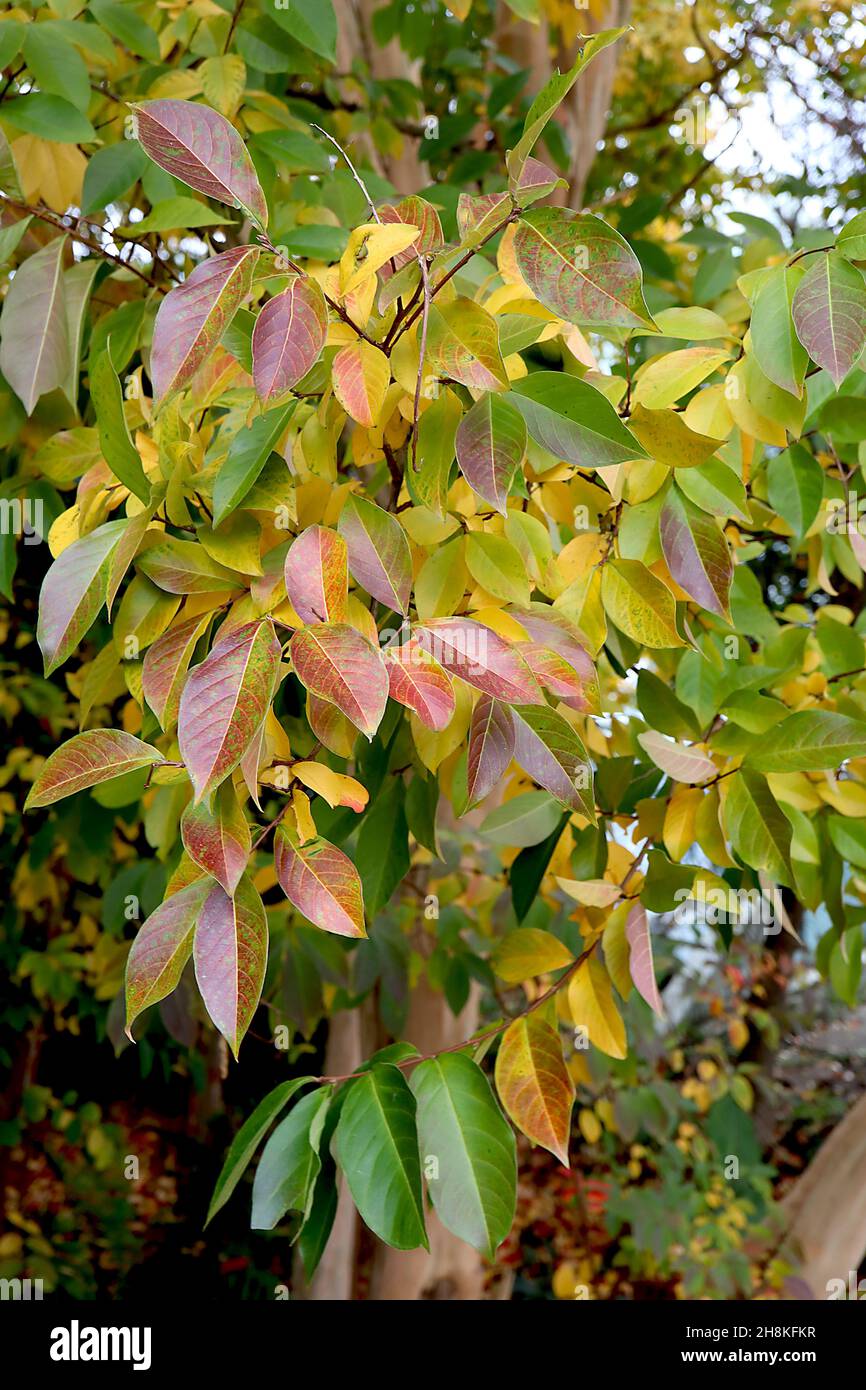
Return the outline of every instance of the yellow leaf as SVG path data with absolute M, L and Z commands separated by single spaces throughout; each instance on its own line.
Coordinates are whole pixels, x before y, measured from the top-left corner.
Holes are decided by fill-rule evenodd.
M 517 984 L 568 965 L 575 959 L 570 950 L 552 933 L 534 928 L 519 928 L 503 938 L 494 951 L 491 962 L 497 975 L 508 983 Z
M 31 135 L 24 135 L 12 143 L 12 151 L 25 199 L 31 203 L 41 200 L 56 213 L 65 213 L 71 205 L 80 206 L 86 159 L 76 145 L 46 141 Z
M 619 897 L 621 892 L 619 885 L 602 880 L 588 880 L 582 881 L 558 878 L 557 882 L 559 886 L 565 893 L 583 906 L 596 907 L 602 907 L 611 906 Z
M 235 54 L 224 54 L 219 56 L 207 58 L 198 70 L 201 77 L 202 89 L 207 102 L 229 118 L 235 113 L 243 96 L 246 83 L 246 66 L 242 58 Z
M 295 763 L 292 768 L 292 774 L 306 786 L 321 796 L 333 809 L 337 806 L 347 806 L 357 812 L 363 811 L 369 798 L 367 790 L 356 780 L 344 774 L 337 773 L 321 763 L 310 761 Z
M 318 832 L 310 810 L 310 800 L 300 788 L 295 788 L 292 797 L 292 803 L 296 826 L 299 838 L 301 844 L 307 843 L 317 838 Z
M 670 798 L 664 824 L 663 838 L 665 847 L 673 860 L 679 862 L 696 839 L 696 817 L 704 794 L 699 787 L 679 787 Z
M 340 284 L 342 296 L 348 295 L 378 271 L 387 262 L 413 244 L 421 233 L 419 228 L 401 223 L 382 224 L 368 223 L 355 228 L 352 232 L 340 263 Z
M 583 1108 L 578 1114 L 578 1125 L 585 1140 L 590 1144 L 596 1144 L 602 1135 L 602 1127 L 600 1121 L 593 1111 Z
M 574 1025 L 585 1029 L 590 1042 L 608 1055 L 621 1059 L 625 1057 L 627 1049 L 625 1027 L 614 1000 L 610 979 L 604 967 L 593 955 L 571 977 L 568 988 L 568 1004 Z

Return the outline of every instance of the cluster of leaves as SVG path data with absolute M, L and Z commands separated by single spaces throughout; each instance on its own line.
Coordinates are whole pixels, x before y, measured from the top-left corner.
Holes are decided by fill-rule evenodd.
M 458 820 L 487 800 L 481 834 L 508 859 L 514 925 L 477 975 L 528 986 L 529 1007 L 462 1051 L 421 1059 L 403 1043 L 348 1078 L 319 1078 L 270 1136 L 255 1177 L 253 1224 L 269 1229 L 293 1211 L 307 1270 L 314 1269 L 333 1221 L 338 1164 L 367 1225 L 399 1249 L 426 1244 L 422 1179 L 445 1226 L 489 1254 L 507 1234 L 514 1209 L 515 1142 L 479 1062 L 495 1037 L 497 1095 L 518 1128 L 566 1162 L 574 1092 L 559 1023 L 614 1059 L 628 1048 L 619 1002 L 634 992 L 660 1014 L 649 915 L 740 887 L 781 885 L 831 918 L 817 961 L 845 998 L 856 990 L 862 950 L 866 712 L 858 605 L 793 603 L 772 614 L 751 565 L 779 543 L 802 560 L 806 586 L 832 600 L 836 573 L 859 599 L 865 544 L 845 511 L 865 429 L 859 360 L 866 344 L 866 226 L 856 217 L 833 243 L 786 247 L 774 227 L 740 258 L 705 256 L 697 307 L 645 296 L 641 264 L 624 237 L 596 215 L 538 206 L 560 181 L 532 152 L 584 67 L 620 34 L 599 34 L 537 97 L 507 158 L 503 191 L 461 195 L 452 221 L 429 197 L 373 202 L 358 175 L 362 213 L 339 250 L 275 245 L 269 191 L 234 124 L 210 104 L 158 94 L 133 104 L 131 141 L 105 148 L 124 176 L 99 186 L 101 203 L 122 197 L 136 180 L 169 197 L 151 198 L 150 236 L 190 224 L 168 200 L 194 202 L 200 227 L 239 210 L 231 244 L 180 276 L 171 245 L 152 249 L 153 274 L 111 252 L 66 263 L 72 236 L 61 233 L 28 255 L 29 214 L 5 230 L 5 253 L 19 258 L 2 307 L 0 365 L 31 440 L 18 488 L 76 486 L 75 500 L 53 523 L 37 633 L 48 676 L 69 661 L 105 608 L 114 636 L 78 675 L 82 729 L 43 764 L 27 798 L 32 810 L 105 783 L 148 798 L 151 841 L 171 863 L 166 895 L 134 940 L 126 966 L 126 1028 L 175 989 L 190 959 L 207 1012 L 236 1056 L 266 984 L 269 926 L 261 892 L 277 883 L 307 932 L 331 934 L 352 954 L 415 860 L 435 882 L 440 798 Z M 300 1080 L 269 1095 L 237 1136 L 211 1209 L 217 1211 Z M 528 919 L 538 898 L 573 903 L 577 937 L 567 942 Z M 692 244 L 674 245 L 684 300 L 695 282 Z M 83 727 L 124 695 L 123 727 Z M 253 836 L 263 794 L 277 799 L 277 815 Z M 305 134 L 327 169 L 337 156 Z M 11 103 L 53 101 L 40 90 Z M 158 265 L 179 281 L 166 294 Z

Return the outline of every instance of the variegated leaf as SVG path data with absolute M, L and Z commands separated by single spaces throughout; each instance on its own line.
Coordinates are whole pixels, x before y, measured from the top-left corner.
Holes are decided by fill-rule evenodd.
M 291 904 L 317 927 L 337 935 L 355 938 L 366 936 L 361 880 L 354 865 L 342 851 L 326 841 L 318 840 L 303 845 L 283 826 L 279 826 L 275 839 L 275 866 L 279 882 Z
M 126 732 L 110 729 L 94 729 L 75 735 L 54 751 L 41 768 L 25 801 L 24 811 L 50 804 L 81 790 L 141 768 L 163 762 L 163 755 L 149 744 Z
M 218 640 L 209 654 L 188 676 L 180 701 L 178 721 L 178 739 L 183 760 L 193 784 L 196 803 L 209 795 L 237 767 L 267 714 L 278 680 L 281 648 L 271 623 L 256 621 L 238 628 Z
M 366 592 L 396 612 L 407 614 L 412 582 L 411 554 L 405 532 L 396 518 L 363 497 L 349 493 L 338 521 L 338 529 L 347 546 L 349 568 L 354 578 Z
M 259 255 L 258 247 L 242 246 L 224 252 L 201 263 L 183 283 L 169 292 L 161 302 L 154 325 L 150 371 L 156 402 L 187 385 L 215 347 L 237 311 L 250 292 L 253 270 Z
M 291 660 L 299 680 L 311 694 L 336 706 L 367 738 L 372 738 L 384 715 L 389 689 L 387 670 L 380 650 L 348 624 L 321 624 L 309 627 L 293 636 L 290 648 Z
M 266 969 L 268 949 L 267 917 L 260 896 L 249 879 L 243 878 L 232 897 L 218 884 L 213 885 L 200 911 L 193 941 L 193 954 L 196 978 L 202 998 L 211 1020 L 226 1039 L 235 1057 L 260 1000 Z
M 291 544 L 285 558 L 285 581 L 288 597 L 299 617 L 307 623 L 345 622 L 348 597 L 348 568 L 346 543 L 341 535 L 327 527 L 315 525 L 307 528 Z
M 321 288 L 312 278 L 299 276 L 292 281 L 287 289 L 267 301 L 257 318 L 252 336 L 253 377 L 257 395 L 265 403 L 295 386 L 317 362 L 325 343 L 328 325 L 328 311 Z

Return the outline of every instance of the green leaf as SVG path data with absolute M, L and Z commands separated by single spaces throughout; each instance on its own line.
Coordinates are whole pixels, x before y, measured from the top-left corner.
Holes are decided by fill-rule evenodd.
M 96 131 L 85 114 L 69 101 L 62 97 L 43 92 L 32 92 L 15 98 L 3 104 L 3 119 L 17 129 L 52 142 L 74 144 L 87 143 L 96 139 Z
M 410 454 L 410 460 L 405 469 L 405 481 L 412 500 L 444 517 L 446 511 L 451 469 L 455 458 L 457 429 L 464 417 L 462 407 L 454 393 L 446 388 L 440 394 L 421 415 L 419 421 L 417 456 L 418 466 L 416 472 L 414 456 Z
M 774 268 L 763 283 L 755 300 L 751 320 L 751 340 L 753 352 L 764 375 L 781 389 L 801 397 L 809 355 L 797 337 L 792 318 L 792 308 L 795 292 L 806 271 L 802 262 L 791 265 L 781 265 Z
M 412 1073 L 410 1083 L 417 1102 L 417 1123 L 428 1191 L 439 1218 L 448 1230 L 491 1259 L 511 1229 L 516 1205 L 516 1146 L 513 1132 L 503 1117 L 482 1071 L 467 1055 L 453 1052 L 421 1063 Z
M 401 1071 L 390 1065 L 376 1065 L 364 1076 L 353 1082 L 342 1110 L 334 1141 L 334 1152 L 360 1214 L 368 1227 L 386 1243 L 398 1249 L 429 1248 L 425 1227 L 415 1099 Z
M 620 420 L 614 408 L 602 393 L 577 378 L 558 372 L 535 372 L 514 385 L 509 397 L 524 417 L 530 436 L 556 457 L 582 468 L 597 468 L 634 459 L 649 458 L 647 452 Z
M 848 759 L 866 756 L 866 720 L 854 719 L 842 714 L 826 710 L 802 710 L 791 714 L 763 737 L 758 747 L 747 755 L 746 765 L 760 772 L 768 773 L 779 772 L 816 771 L 835 768 Z
M 572 67 L 563 74 L 557 71 L 534 100 L 527 114 L 522 135 L 515 148 L 508 153 L 506 161 L 511 189 L 518 187 L 525 164 L 535 144 L 560 105 L 572 88 L 580 75 L 596 55 L 615 42 L 627 31 L 627 27 L 603 31 L 588 39 Z
M 298 43 L 331 63 L 336 62 L 337 23 L 332 0 L 276 0 L 275 8 L 269 11 L 278 24 Z
M 849 817 L 832 814 L 828 819 L 828 829 L 833 846 L 844 860 L 866 870 L 866 822 Z
M 513 710 L 515 729 L 515 759 L 523 770 L 559 801 L 586 816 L 594 823 L 597 819 L 594 804 L 592 770 L 585 747 L 572 726 L 564 717 L 545 705 L 514 705 Z
M 205 1223 L 206 1227 L 230 1198 L 266 1132 L 277 1116 L 300 1088 L 315 1081 L 313 1077 L 299 1077 L 281 1083 L 266 1096 L 247 1119 L 233 1139 L 214 1189 Z
M 250 426 L 239 431 L 230 444 L 228 453 L 216 476 L 213 493 L 214 516 L 212 526 L 217 527 L 239 506 L 258 478 L 285 430 L 298 404 L 296 399 L 285 405 L 268 411 L 256 418 Z
M 83 214 L 88 215 L 123 197 L 141 177 L 148 164 L 147 156 L 138 141 L 122 140 L 115 144 L 105 146 L 95 151 L 88 159 L 84 177 L 83 194 Z
M 527 579 L 525 566 L 516 547 L 503 536 L 473 530 L 466 536 L 465 561 L 470 574 L 482 588 L 495 597 L 523 608 L 530 606 L 530 585 Z
M 408 844 L 408 828 L 405 812 L 405 790 L 401 778 L 394 777 L 387 788 L 377 797 L 364 817 L 359 833 L 355 860 L 362 880 L 364 901 L 368 915 L 372 921 L 388 902 L 410 867 L 410 858 Z
M 817 460 L 803 445 L 795 443 L 772 459 L 767 468 L 768 493 L 771 506 L 790 525 L 796 537 L 802 537 L 809 530 L 817 515 L 824 494 L 824 472 Z
M 793 887 L 790 854 L 792 834 L 791 826 L 772 794 L 765 778 L 751 767 L 744 766 L 728 780 L 723 802 L 724 822 L 728 836 L 737 854 L 750 868 L 766 870 L 774 882 Z
M 287 1211 L 298 1211 L 305 1220 L 311 1209 L 316 1181 L 321 1167 L 319 1144 L 333 1090 L 332 1086 L 322 1086 L 303 1098 L 277 1127 L 266 1144 L 257 1168 L 253 1185 L 251 1225 L 252 1229 L 272 1230 L 283 1218 Z
M 156 64 L 160 63 L 160 51 L 158 38 L 155 32 L 140 16 L 135 8 L 128 3 L 122 3 L 118 0 L 89 0 L 89 10 L 100 25 L 132 53 L 150 63 Z
M 51 23 L 34 23 L 27 26 L 23 44 L 23 55 L 40 91 L 52 94 L 65 99 L 81 112 L 86 114 L 91 96 L 88 72 L 79 52 L 54 29 Z
M 510 798 L 490 813 L 481 824 L 479 833 L 497 845 L 522 848 L 536 845 L 547 838 L 559 823 L 562 812 L 558 801 L 546 791 L 522 792 Z
M 850 259 L 855 260 L 866 259 L 866 211 L 857 214 L 843 226 L 838 235 L 836 241 L 837 250 Z
M 513 862 L 509 871 L 509 882 L 515 915 L 519 923 L 525 919 L 537 895 L 544 877 L 570 815 L 566 811 L 547 838 L 533 846 L 522 849 Z
M 106 462 L 118 479 L 147 505 L 150 498 L 150 484 L 144 472 L 140 457 L 132 441 L 125 417 L 122 390 L 118 376 L 113 366 L 109 348 L 91 358 L 90 367 L 91 396 L 96 416 L 101 449 Z
M 229 220 L 211 209 L 198 199 L 183 195 L 178 195 L 158 201 L 144 218 L 123 228 L 124 234 L 135 237 L 148 233 L 165 233 L 170 231 L 208 226 L 223 225 Z

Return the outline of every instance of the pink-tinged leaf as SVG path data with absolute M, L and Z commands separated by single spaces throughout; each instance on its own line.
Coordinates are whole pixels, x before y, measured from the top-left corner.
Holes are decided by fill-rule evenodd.
M 46 676 L 65 662 L 89 630 L 105 602 L 112 555 L 120 542 L 128 523 L 126 518 L 106 523 L 68 546 L 48 569 L 40 592 L 37 628 L 37 640 L 43 655 Z
M 416 640 L 410 638 L 408 642 L 386 649 L 385 656 L 388 672 L 390 697 L 398 703 L 412 710 L 425 726 L 436 732 L 443 731 L 451 721 L 456 705 L 452 682 L 444 670 Z
M 235 1057 L 260 1000 L 266 969 L 268 949 L 267 917 L 259 894 L 248 879 L 242 879 L 233 896 L 228 896 L 220 885 L 214 884 L 200 912 L 193 942 L 193 954 L 196 977 L 203 1001 L 211 1020 L 227 1041 Z
M 226 118 L 207 106 L 181 100 L 162 99 L 133 105 L 135 135 L 154 163 L 190 187 L 226 205 L 239 208 L 263 229 L 268 225 L 267 204 L 251 159 L 240 135 Z
M 602 329 L 613 327 L 634 328 L 652 326 L 652 320 L 643 298 L 641 265 L 625 240 L 601 219 L 591 214 L 575 214 L 559 208 L 542 208 L 526 214 L 518 222 L 514 240 L 514 254 L 522 276 L 539 301 L 559 317 L 584 327 Z
M 583 680 L 573 666 L 555 650 L 532 641 L 520 645 L 518 649 L 540 684 L 544 687 L 558 700 L 579 712 L 587 712 L 591 707 L 587 698 Z
M 626 936 L 630 947 L 629 968 L 631 977 L 638 992 L 659 1017 L 663 1017 L 663 1008 L 655 976 L 650 928 L 644 907 L 639 901 L 631 904 L 626 923 Z
M 170 291 L 161 302 L 154 325 L 150 370 L 155 400 L 159 401 L 187 385 L 217 344 L 237 311 L 250 292 L 253 270 L 259 255 L 258 247 L 242 246 L 224 252 L 201 263 L 183 283 Z
M 72 364 L 65 303 L 62 259 L 67 238 L 61 236 L 43 247 L 19 266 L 7 290 L 2 313 L 2 342 L 0 346 L 0 370 L 20 400 L 27 414 L 31 414 L 40 396 L 66 384 Z
M 508 495 L 515 476 L 523 461 L 527 440 L 526 424 L 520 412 L 504 397 L 488 392 L 479 399 L 463 417 L 456 434 L 456 451 L 458 463 L 466 480 L 478 495 L 502 513 L 506 513 Z
M 538 646 L 552 650 L 562 657 L 577 674 L 582 686 L 581 703 L 575 694 L 574 702 L 560 694 L 559 698 L 581 712 L 600 713 L 600 693 L 597 673 L 588 649 L 589 644 L 585 636 L 572 621 L 548 605 L 537 604 L 529 610 L 510 610 Z
M 208 593 L 242 587 L 242 582 L 237 573 L 224 567 L 208 555 L 201 544 L 169 536 L 142 552 L 137 559 L 136 568 L 165 592 L 177 594 Z
M 473 710 L 469 730 L 467 765 L 468 805 L 473 806 L 486 797 L 500 781 L 513 757 L 515 745 L 514 722 L 509 708 L 489 696 L 481 694 Z
M 387 357 L 380 349 L 365 341 L 359 340 L 342 348 L 335 357 L 332 366 L 332 377 L 334 393 L 339 403 L 350 417 L 365 428 L 371 428 L 378 424 L 391 380 L 390 364 Z
M 507 703 L 544 703 L 544 697 L 534 676 L 519 654 L 519 649 L 510 645 L 491 629 L 471 619 L 455 617 L 431 620 L 413 630 L 415 637 L 446 670 L 482 692 Z
M 521 172 L 516 191 L 520 206 L 525 207 L 551 193 L 558 187 L 567 187 L 566 181 L 542 162 L 530 156 L 526 161 Z
M 252 336 L 253 375 L 256 392 L 264 403 L 290 389 L 308 373 L 318 360 L 325 343 L 328 325 L 328 312 L 323 293 L 317 282 L 307 277 L 296 277 L 285 291 L 267 301 L 257 318 Z
M 38 773 L 25 802 L 25 811 L 50 804 L 81 790 L 144 767 L 163 762 L 163 755 L 149 744 L 126 732 L 110 729 L 87 730 L 71 738 L 52 753 Z
M 679 743 L 651 729 L 638 735 L 638 740 L 654 764 L 674 780 L 689 785 L 694 785 L 706 781 L 717 774 L 717 768 L 706 752 L 698 747 Z
M 207 657 L 189 674 L 181 696 L 178 721 L 178 739 L 182 758 L 193 784 L 196 803 L 209 795 L 237 767 L 265 718 L 278 682 L 281 648 L 271 622 L 255 621 L 236 629 L 218 640 Z
M 411 247 L 399 252 L 381 267 L 379 273 L 383 282 L 387 282 L 392 274 L 417 259 L 417 254 L 432 254 L 444 247 L 444 238 L 438 213 L 432 205 L 417 195 L 410 195 L 395 205 L 385 204 L 379 208 L 380 219 L 386 224 L 399 223 L 419 228 L 419 236 Z
M 214 799 L 213 810 L 203 804 L 188 804 L 181 818 L 181 837 L 186 852 L 197 865 L 217 881 L 230 896 L 234 893 L 246 868 L 251 849 L 250 828 L 231 785 L 227 782 L 221 786 Z
M 527 774 L 566 806 L 585 815 L 593 824 L 597 819 L 594 802 L 592 769 L 584 746 L 574 729 L 563 716 L 546 706 L 514 706 L 515 740 L 515 759 Z
M 142 672 L 142 689 L 146 700 L 164 730 L 168 730 L 176 724 L 182 688 L 196 644 L 210 621 L 213 614 L 207 613 L 186 620 L 168 629 L 146 650 Z
M 700 605 L 724 618 L 729 617 L 729 596 L 733 573 L 733 563 L 727 541 L 715 518 L 696 507 L 672 485 L 667 494 L 659 516 L 659 530 L 664 557 L 673 579 Z
M 310 626 L 292 637 L 290 648 L 291 659 L 298 679 L 311 694 L 334 705 L 363 733 L 371 739 L 383 718 L 389 692 L 388 673 L 380 650 L 348 624 Z
M 508 379 L 499 344 L 499 330 L 496 320 L 480 305 L 468 298 L 459 297 L 440 308 L 435 302 L 431 306 L 428 321 L 427 360 L 439 376 L 459 382 L 471 389 L 496 391 L 508 387 Z
M 210 880 L 201 878 L 187 886 L 173 893 L 147 919 L 140 929 L 131 947 L 127 960 L 125 980 L 126 1014 L 126 1033 L 132 1039 L 131 1026 L 143 1010 L 163 999 L 175 989 L 192 951 L 194 931 L 205 900 L 211 888 Z
M 366 499 L 349 493 L 338 521 L 338 531 L 347 544 L 349 568 L 354 579 L 369 594 L 396 612 L 407 614 L 412 582 L 412 564 L 410 548 L 405 532 L 396 518 Z
M 346 543 L 341 535 L 326 527 L 314 525 L 307 528 L 291 544 L 285 560 L 285 583 L 288 596 L 299 617 L 306 623 L 344 622 L 346 617 L 348 594 L 348 564 Z
M 325 700 L 308 693 L 307 700 L 307 717 L 311 728 L 317 739 L 330 751 L 345 759 L 351 757 L 358 734 L 357 729 L 336 706 Z
M 456 211 L 456 218 L 461 247 L 465 249 L 476 247 L 504 224 L 513 208 L 508 193 L 498 193 L 475 195 L 461 192 Z
M 828 372 L 837 388 L 857 361 L 866 345 L 866 287 L 862 273 L 838 253 L 818 254 L 796 288 L 792 303 L 792 314 L 797 336 L 814 362 Z
M 288 900 L 314 925 L 333 934 L 354 938 L 366 937 L 361 880 L 355 866 L 341 850 L 324 840 L 318 840 L 300 845 L 296 836 L 280 825 L 275 836 L 275 864 L 278 880 Z
M 259 795 L 259 774 L 266 752 L 266 721 L 263 721 L 250 743 L 239 764 L 241 773 L 250 796 L 257 808 L 261 811 L 261 805 Z

